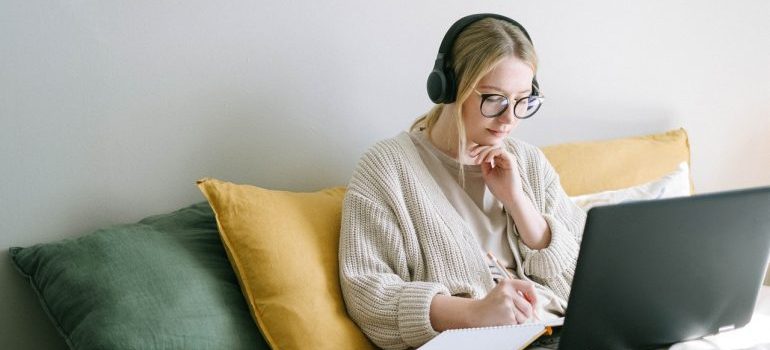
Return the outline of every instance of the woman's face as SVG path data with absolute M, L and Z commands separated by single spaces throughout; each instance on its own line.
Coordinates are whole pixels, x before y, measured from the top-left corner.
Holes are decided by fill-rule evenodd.
M 466 130 L 466 136 L 469 147 L 473 144 L 488 145 L 500 144 L 506 136 L 508 136 L 517 125 L 520 120 L 513 115 L 513 104 L 518 100 L 530 95 L 534 73 L 533 69 L 526 63 L 517 57 L 509 56 L 494 66 L 493 70 L 484 76 L 475 88 L 479 92 L 483 94 L 493 93 L 507 96 L 511 105 L 499 117 L 489 118 L 482 115 L 480 109 L 482 97 L 474 92 L 462 105 L 463 120 Z

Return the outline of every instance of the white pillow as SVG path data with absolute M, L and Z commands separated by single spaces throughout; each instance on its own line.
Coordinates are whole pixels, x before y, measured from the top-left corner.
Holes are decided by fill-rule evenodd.
M 570 198 L 575 203 L 586 211 L 592 207 L 600 205 L 609 205 L 632 201 L 646 200 L 677 197 L 690 195 L 690 186 L 689 169 L 686 162 L 682 162 L 678 166 L 676 170 L 656 180 L 643 184 L 622 189 L 594 193 L 571 197 Z

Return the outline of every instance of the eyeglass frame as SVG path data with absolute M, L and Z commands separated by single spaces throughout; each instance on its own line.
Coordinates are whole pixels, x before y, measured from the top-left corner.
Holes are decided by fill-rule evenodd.
M 511 107 L 511 98 L 505 95 L 498 93 L 483 93 L 479 91 L 475 88 L 472 89 L 481 97 L 481 101 L 479 106 L 479 110 L 482 115 L 487 118 L 496 118 L 502 115 L 507 109 Z M 535 115 L 542 105 L 545 100 L 545 96 L 539 94 L 539 92 L 534 93 L 527 96 L 523 97 L 518 100 L 514 99 L 513 108 L 513 115 L 518 119 L 526 119 L 530 118 Z M 506 99 L 508 103 L 506 107 L 496 115 L 490 116 L 485 115 L 482 110 L 483 104 L 490 96 L 500 96 Z M 521 101 L 532 97 L 534 97 L 540 100 L 540 103 L 537 108 L 533 113 L 528 116 L 524 117 L 520 117 L 516 114 L 516 110 L 515 106 Z

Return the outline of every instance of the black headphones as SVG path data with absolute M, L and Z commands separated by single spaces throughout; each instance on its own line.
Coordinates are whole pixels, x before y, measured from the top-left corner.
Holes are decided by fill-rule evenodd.
M 457 84 L 453 68 L 448 65 L 451 60 L 451 52 L 454 42 L 461 32 L 469 25 L 483 18 L 493 18 L 506 21 L 519 28 L 532 44 L 532 41 L 525 28 L 520 24 L 512 19 L 501 15 L 488 13 L 468 15 L 460 19 L 451 26 L 445 35 L 441 43 L 433 69 L 429 75 L 427 82 L 427 89 L 430 99 L 435 103 L 451 103 L 456 100 Z M 532 92 L 536 95 L 539 90 L 539 85 L 535 77 L 533 77 L 532 86 Z

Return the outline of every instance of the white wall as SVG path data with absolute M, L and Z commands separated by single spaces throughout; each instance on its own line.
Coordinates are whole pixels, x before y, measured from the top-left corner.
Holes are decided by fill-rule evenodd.
M 529 29 L 542 61 L 539 79 L 549 99 L 537 117 L 523 124 L 514 135 L 539 145 L 570 141 L 638 135 L 685 127 L 691 136 L 693 172 L 697 191 L 702 192 L 770 184 L 770 1 L 598 1 L 579 2 L 489 1 L 214 1 L 46 1 L 0 0 L 0 162 L 3 176 L 0 191 L 0 348 L 65 348 L 28 287 L 8 263 L 7 248 L 73 237 L 111 223 L 128 222 L 203 200 L 193 181 L 207 175 L 272 188 L 307 190 L 345 183 L 359 155 L 375 141 L 396 134 L 431 106 L 425 92 L 425 80 L 444 32 L 455 19 L 474 12 L 497 12 L 516 18 Z

